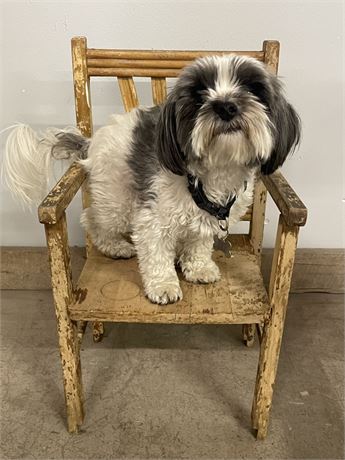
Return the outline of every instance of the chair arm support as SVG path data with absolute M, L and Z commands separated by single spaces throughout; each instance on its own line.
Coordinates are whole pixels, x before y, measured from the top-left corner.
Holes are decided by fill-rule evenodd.
M 49 193 L 39 206 L 38 210 L 39 222 L 46 224 L 54 224 L 58 222 L 69 204 L 86 178 L 86 173 L 83 168 L 79 163 L 73 163 Z
M 284 218 L 286 222 L 289 226 L 304 226 L 307 219 L 307 209 L 303 203 L 280 172 L 277 171 L 268 176 L 262 176 L 262 179 L 266 187 Z

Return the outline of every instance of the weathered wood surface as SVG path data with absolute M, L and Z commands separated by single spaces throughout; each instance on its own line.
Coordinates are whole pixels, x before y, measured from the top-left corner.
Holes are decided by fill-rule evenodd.
M 78 127 L 84 136 L 91 137 L 93 132 L 92 112 L 90 86 L 90 79 L 87 70 L 87 59 L 86 55 L 87 51 L 87 41 L 85 37 L 75 37 L 71 39 L 72 53 L 72 61 L 74 88 L 76 119 Z M 90 197 L 87 179 L 82 186 L 82 203 L 84 209 L 88 207 L 90 203 Z M 90 251 L 92 246 L 91 240 L 88 234 L 86 234 L 86 249 L 87 255 Z
M 266 187 L 284 218 L 287 224 L 291 226 L 297 225 L 298 226 L 304 226 L 307 219 L 307 209 L 295 192 L 280 172 L 277 171 L 268 176 L 262 176 L 262 179 Z
M 267 194 L 267 190 L 263 182 L 259 179 L 255 187 L 254 199 L 253 206 L 252 216 L 249 233 L 251 242 L 255 253 L 260 260 L 262 250 L 262 246 L 264 227 L 266 204 Z
M 252 410 L 252 420 L 253 428 L 257 430 L 257 439 L 263 439 L 266 437 L 270 410 L 272 402 L 274 384 L 278 365 L 279 355 L 283 332 L 288 299 L 293 268 L 299 227 L 295 226 L 288 226 L 282 216 L 280 216 L 278 227 L 276 243 L 272 265 L 271 275 L 269 289 L 269 296 L 271 307 L 269 315 L 265 318 L 261 344 L 255 391 Z
M 242 327 L 242 333 L 244 344 L 248 347 L 252 347 L 254 344 L 255 339 L 255 335 L 256 325 L 254 324 L 244 324 Z
M 245 253 L 254 254 L 253 248 L 249 238 L 248 234 L 232 234 L 228 236 L 228 238 L 234 251 L 239 252 Z
M 87 42 L 85 37 L 74 37 L 71 42 L 72 48 L 72 55 L 73 77 L 74 81 L 75 103 L 77 126 L 85 137 L 91 137 L 93 128 L 92 117 L 90 87 L 90 81 L 87 70 L 87 60 L 86 56 L 87 46 Z
M 139 104 L 138 98 L 135 85 L 132 76 L 124 78 L 118 77 L 118 82 L 123 102 L 124 107 L 127 112 L 138 106 Z
M 76 301 L 70 308 L 70 316 L 75 320 L 91 320 L 123 322 L 162 323 L 205 323 L 214 324 L 245 323 L 254 323 L 262 321 L 269 307 L 265 290 L 255 255 L 247 252 L 242 245 L 238 250 L 233 246 L 233 258 L 227 259 L 220 253 L 215 253 L 215 258 L 220 268 L 222 275 L 222 280 L 214 284 L 204 285 L 197 285 L 188 283 L 181 278 L 181 283 L 184 299 L 173 305 L 163 306 L 154 305 L 145 297 L 136 259 L 126 260 L 111 260 L 94 251 L 87 261 L 78 283 L 76 294 Z
M 87 326 L 88 322 L 86 321 L 78 321 L 77 324 L 77 349 L 76 347 L 77 355 L 77 360 L 79 366 L 80 364 L 80 351 L 82 342 Z
M 273 40 L 265 40 L 263 43 L 263 60 L 266 65 L 270 71 L 274 74 L 277 74 L 278 70 L 279 61 L 280 45 L 279 41 Z
M 81 165 L 77 163 L 73 163 L 49 193 L 39 206 L 38 210 L 39 222 L 47 224 L 53 224 L 57 223 L 81 186 L 86 178 L 86 174 Z
M 158 105 L 162 103 L 166 100 L 167 96 L 167 92 L 166 79 L 164 78 L 152 78 L 151 80 L 152 92 L 152 96 L 154 104 Z
M 198 51 L 189 50 L 191 51 L 177 50 L 129 50 L 107 49 L 99 49 L 87 48 L 87 56 L 88 60 L 93 59 L 113 59 L 136 60 L 179 60 L 190 61 L 200 57 L 211 55 L 221 55 L 225 54 L 246 55 L 262 61 L 264 56 L 264 51 L 232 51 L 228 50 L 220 51 L 221 50 L 215 51 L 208 50 L 203 51 L 197 50 Z
M 175 51 L 123 50 L 107 50 L 87 49 L 87 70 L 89 76 L 104 76 L 131 77 L 135 76 L 139 77 L 143 77 L 166 78 L 164 77 L 177 78 L 183 68 L 197 58 L 210 55 L 222 55 L 226 54 L 245 55 L 253 57 L 261 61 L 264 60 L 264 51 Z
M 88 67 L 88 76 L 93 77 L 108 76 L 128 78 L 129 77 L 157 77 L 162 78 L 167 77 L 172 78 L 176 78 L 180 75 L 181 69 L 167 68 L 168 69 L 146 68 L 121 68 L 101 67 L 103 68 Z
M 194 60 L 177 60 L 173 59 L 169 60 L 155 59 L 123 59 L 99 58 L 97 59 L 88 59 L 87 62 L 89 68 L 116 68 L 131 69 L 135 68 L 162 69 L 181 69 L 187 65 L 191 64 Z
M 262 246 L 265 216 L 267 193 L 266 188 L 263 183 L 259 178 L 256 184 L 254 192 L 254 196 L 253 211 L 249 234 L 256 255 L 260 258 Z M 263 61 L 268 68 L 273 73 L 277 75 L 279 59 L 279 51 L 280 45 L 278 41 L 270 40 L 263 41 Z
M 252 217 L 253 206 L 250 206 L 245 215 L 242 216 L 240 220 L 243 221 L 251 221 Z
M 46 234 L 50 263 L 53 295 L 56 315 L 59 344 L 63 373 L 64 390 L 67 413 L 68 430 L 71 432 L 77 432 L 84 419 L 81 368 L 79 356 L 79 348 L 78 331 L 80 336 L 82 328 L 78 330 L 78 326 L 77 322 L 72 321 L 69 315 L 68 309 L 74 300 L 71 271 L 70 255 L 68 245 L 66 217 L 64 213 L 57 224 L 51 225 L 45 225 Z
M 315 292 L 340 294 L 345 292 L 345 256 L 344 249 L 323 249 L 297 248 L 290 293 L 298 293 Z M 45 247 L 7 247 L 0 247 L 1 272 L 0 281 L 0 289 L 46 290 L 51 288 L 47 251 Z M 77 280 L 85 262 L 85 247 L 70 247 L 72 263 L 73 279 Z M 261 269 L 266 286 L 269 281 L 273 249 L 264 248 L 262 252 Z
M 262 181 L 258 178 L 255 185 L 254 194 L 254 198 L 251 213 L 247 212 L 250 224 L 249 231 L 249 238 L 255 254 L 257 257 L 258 263 L 261 264 L 261 258 L 264 229 L 267 194 L 267 190 Z M 249 347 L 254 345 L 255 337 L 255 325 L 248 324 L 243 326 L 242 332 L 244 343 Z
M 96 344 L 97 343 L 101 342 L 104 336 L 105 330 L 104 323 L 99 321 L 94 321 L 93 324 L 93 340 Z

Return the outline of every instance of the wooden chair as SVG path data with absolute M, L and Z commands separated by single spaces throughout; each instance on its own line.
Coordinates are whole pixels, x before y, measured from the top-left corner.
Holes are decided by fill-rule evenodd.
M 299 227 L 306 223 L 307 210 L 280 172 L 260 179 L 256 187 L 254 203 L 252 209 L 243 219 L 250 222 L 249 233 L 231 236 L 234 257 L 229 259 L 218 253 L 214 254 L 222 273 L 222 280 L 212 285 L 200 286 L 181 281 L 184 299 L 176 304 L 161 306 L 151 304 L 144 296 L 136 260 L 113 260 L 100 255 L 87 240 L 87 258 L 81 275 L 75 286 L 72 281 L 65 210 L 80 187 L 84 187 L 83 200 L 84 207 L 88 205 L 86 173 L 74 162 L 39 207 L 39 219 L 45 226 L 49 256 L 63 374 L 68 426 L 69 432 L 77 432 L 84 419 L 80 355 L 80 345 L 88 321 L 94 322 L 94 334 L 96 339 L 102 338 L 103 322 L 107 322 L 235 324 L 243 324 L 243 334 L 246 345 L 252 345 L 256 324 L 260 343 L 260 353 L 252 412 L 252 423 L 259 439 L 263 439 L 266 435 L 290 286 Z M 130 110 L 139 104 L 133 77 L 151 77 L 153 103 L 162 103 L 166 97 L 166 77 L 177 77 L 183 67 L 199 56 L 229 53 L 250 55 L 265 63 L 272 72 L 277 73 L 280 44 L 276 41 L 265 41 L 261 51 L 157 51 L 109 50 L 87 48 L 86 37 L 74 37 L 72 41 L 73 68 L 77 125 L 85 136 L 92 136 L 92 120 L 90 90 L 90 77 L 112 76 L 117 78 L 125 109 Z M 260 258 L 262 243 L 267 189 L 280 211 L 277 234 L 268 293 L 264 286 L 260 268 Z

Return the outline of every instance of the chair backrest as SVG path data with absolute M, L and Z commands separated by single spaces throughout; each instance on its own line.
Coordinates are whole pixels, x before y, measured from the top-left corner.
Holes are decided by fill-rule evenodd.
M 87 41 L 85 37 L 73 37 L 72 42 L 72 54 L 77 126 L 84 135 L 90 137 L 92 133 L 92 114 L 90 88 L 90 77 L 117 77 L 117 79 L 125 110 L 128 111 L 140 105 L 133 77 L 147 77 L 151 78 L 152 95 L 153 103 L 158 104 L 164 102 L 167 94 L 166 78 L 178 77 L 181 69 L 192 62 L 196 58 L 209 55 L 233 54 L 251 56 L 265 63 L 272 73 L 277 73 L 279 57 L 279 42 L 271 40 L 264 41 L 262 50 L 256 51 L 234 51 L 230 50 L 216 51 L 165 51 L 101 49 L 87 48 Z M 241 220 L 251 221 L 252 210 Z

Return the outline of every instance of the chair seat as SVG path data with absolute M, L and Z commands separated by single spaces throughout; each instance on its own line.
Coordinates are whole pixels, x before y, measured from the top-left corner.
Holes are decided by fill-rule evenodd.
M 260 323 L 269 309 L 269 304 L 260 269 L 256 257 L 252 252 L 248 237 L 241 235 L 235 235 L 231 238 L 232 244 L 232 258 L 226 258 L 223 253 L 216 251 L 213 256 L 220 269 L 222 276 L 221 280 L 212 284 L 193 284 L 185 281 L 179 272 L 184 299 L 174 304 L 163 306 L 153 304 L 145 297 L 136 258 L 125 260 L 114 260 L 106 257 L 93 249 L 86 262 L 77 286 L 75 303 L 70 306 L 70 317 L 75 320 L 122 322 L 169 323 L 186 324 L 190 323 L 231 324 Z

